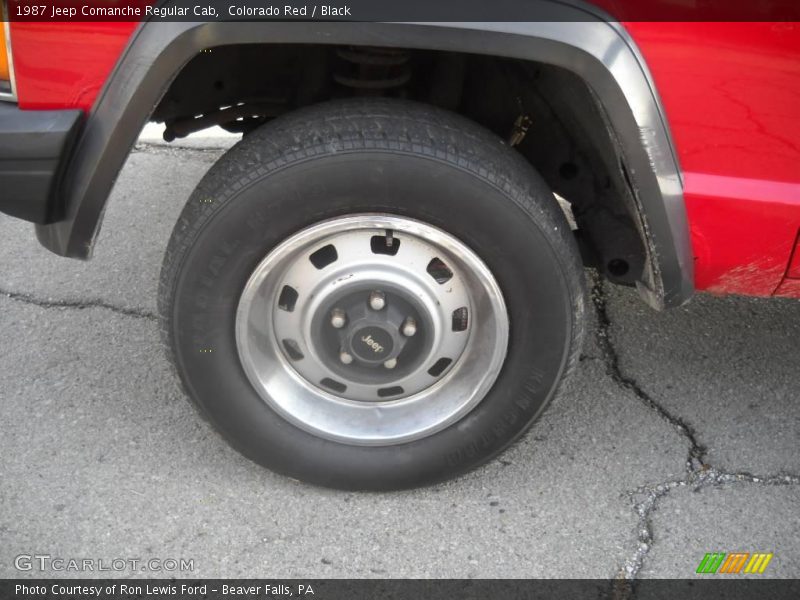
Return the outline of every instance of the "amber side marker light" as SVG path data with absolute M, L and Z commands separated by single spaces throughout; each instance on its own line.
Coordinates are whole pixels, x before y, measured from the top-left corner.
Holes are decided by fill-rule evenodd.
M 13 97 L 12 70 L 10 55 L 10 46 L 8 14 L 5 2 L 0 2 L 0 99 L 6 99 Z

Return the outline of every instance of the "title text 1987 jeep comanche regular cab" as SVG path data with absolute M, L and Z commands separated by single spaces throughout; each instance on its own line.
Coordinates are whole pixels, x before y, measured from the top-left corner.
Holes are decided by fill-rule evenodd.
M 174 229 L 161 272 L 159 304 L 164 340 L 188 395 L 221 433 L 246 456 L 283 474 L 324 485 L 361 489 L 388 489 L 421 485 L 459 474 L 497 455 L 524 432 L 552 399 L 579 353 L 586 304 L 582 265 L 591 265 L 611 282 L 636 286 L 644 302 L 658 310 L 682 304 L 698 289 L 718 293 L 800 297 L 800 29 L 794 22 L 628 22 L 610 0 L 594 6 L 534 0 L 564 17 L 541 22 L 398 23 L 304 22 L 55 22 L 18 19 L 5 24 L 0 80 L 0 211 L 33 222 L 41 244 L 61 256 L 88 259 L 112 185 L 145 122 L 164 122 L 167 141 L 216 124 L 244 137 L 209 170 L 188 201 Z

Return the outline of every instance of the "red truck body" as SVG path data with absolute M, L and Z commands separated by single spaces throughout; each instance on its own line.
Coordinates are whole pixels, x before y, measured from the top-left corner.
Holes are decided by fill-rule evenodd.
M 695 259 L 695 287 L 719 293 L 736 293 L 763 296 L 775 294 L 797 296 L 800 292 L 800 270 L 787 268 L 796 244 L 800 217 L 800 111 L 800 27 L 793 23 L 629 23 L 628 28 L 645 57 L 663 101 L 684 177 L 684 191 Z
M 695 288 L 712 292 L 767 296 L 774 295 L 800 297 L 800 142 L 800 24 L 783 22 L 629 22 L 624 25 L 640 49 L 651 72 L 664 107 L 682 171 L 695 263 Z M 41 23 L 11 23 L 19 107 L 25 109 L 53 109 L 78 108 L 89 111 L 138 24 L 129 22 Z

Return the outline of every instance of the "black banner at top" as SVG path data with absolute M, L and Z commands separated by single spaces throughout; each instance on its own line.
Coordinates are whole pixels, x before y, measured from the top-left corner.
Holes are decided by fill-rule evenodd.
M 246 21 L 253 20 L 298 21 L 429 22 L 526 22 L 585 21 L 601 19 L 619 21 L 757 21 L 787 22 L 800 21 L 800 1 L 792 0 L 594 0 L 587 2 L 572 0 L 326 0 L 319 2 L 313 0 L 8 0 L 8 14 L 4 17 L 12 21 L 34 22 L 135 21 Z

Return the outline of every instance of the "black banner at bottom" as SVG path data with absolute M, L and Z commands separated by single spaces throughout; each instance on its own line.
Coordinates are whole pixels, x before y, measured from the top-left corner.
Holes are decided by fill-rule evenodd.
M 692 580 L 642 580 L 631 583 L 623 580 L 546 580 L 512 579 L 482 580 L 318 579 L 56 579 L 0 580 L 0 599 L 24 600 L 271 600 L 301 599 L 312 600 L 522 600 L 560 598 L 596 598 L 614 600 L 642 599 L 731 600 L 769 599 L 776 600 L 800 598 L 800 580 L 743 579 L 702 576 Z

